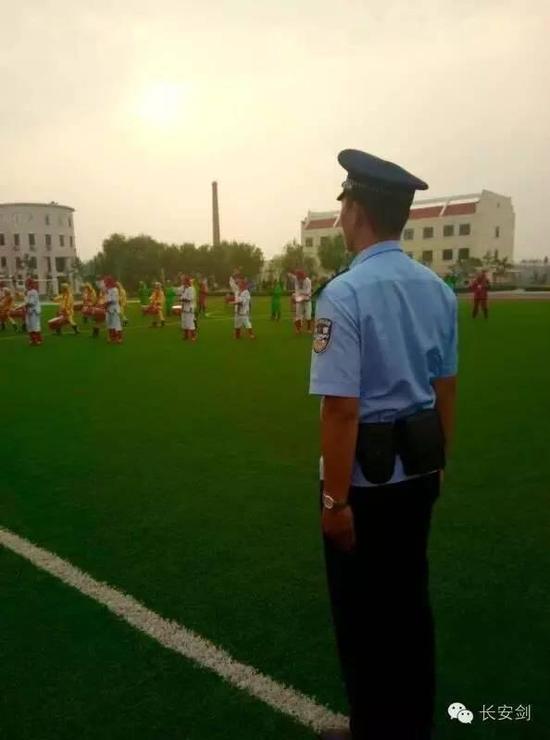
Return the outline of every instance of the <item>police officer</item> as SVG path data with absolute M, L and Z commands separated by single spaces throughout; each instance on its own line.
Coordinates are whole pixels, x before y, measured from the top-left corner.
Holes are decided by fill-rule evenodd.
M 341 222 L 348 250 L 355 256 L 349 269 L 325 285 L 318 298 L 309 392 L 323 397 L 321 417 L 322 460 L 321 465 L 322 519 L 327 575 L 337 644 L 350 710 L 350 730 L 327 731 L 322 738 L 364 740 L 424 740 L 431 737 L 434 705 L 434 630 L 428 592 L 427 544 L 432 508 L 439 494 L 446 449 L 453 432 L 457 361 L 456 299 L 451 289 L 430 270 L 407 256 L 400 246 L 400 235 L 407 220 L 415 191 L 427 189 L 427 184 L 395 164 L 356 150 L 343 150 L 338 159 L 348 174 L 341 196 Z

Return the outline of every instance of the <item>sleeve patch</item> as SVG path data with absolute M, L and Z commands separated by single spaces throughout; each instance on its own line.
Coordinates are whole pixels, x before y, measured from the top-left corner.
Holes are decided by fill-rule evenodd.
M 322 353 L 328 348 L 332 334 L 332 323 L 331 319 L 321 318 L 316 321 L 313 344 L 313 349 L 316 354 Z

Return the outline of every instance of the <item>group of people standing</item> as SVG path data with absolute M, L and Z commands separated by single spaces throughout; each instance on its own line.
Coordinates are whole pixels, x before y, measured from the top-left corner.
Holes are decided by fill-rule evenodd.
M 111 276 L 106 276 L 94 286 L 88 282 L 82 286 L 82 302 L 76 302 L 71 287 L 66 283 L 61 285 L 60 293 L 53 300 L 60 305 L 56 316 L 48 321 L 50 331 L 60 335 L 64 326 L 68 326 L 76 334 L 80 332 L 74 313 L 81 311 L 84 323 L 93 322 L 92 337 L 98 338 L 102 323 L 107 326 L 109 343 L 123 343 L 122 330 L 127 324 L 127 293 L 122 283 Z M 175 314 L 181 316 L 182 339 L 195 342 L 197 338 L 197 318 L 207 314 L 208 281 L 183 274 L 180 287 L 175 288 L 169 280 L 164 286 L 156 281 L 150 289 L 144 282 L 139 283 L 138 295 L 143 314 L 152 316 L 152 328 L 164 327 L 168 316 Z M 27 331 L 30 345 L 42 344 L 40 321 L 41 310 L 38 283 L 34 278 L 28 278 L 25 284 L 26 294 L 22 295 L 0 282 L 0 330 L 4 330 L 10 324 L 15 331 Z M 295 334 L 300 335 L 305 330 L 311 334 L 313 323 L 313 299 L 311 279 L 303 269 L 287 273 L 293 287 L 291 294 L 291 307 L 294 318 Z M 234 334 L 236 339 L 240 339 L 244 329 L 250 338 L 255 338 L 250 316 L 251 308 L 250 285 L 239 269 L 235 269 L 229 280 L 231 291 L 226 302 L 233 304 L 235 313 Z M 488 293 L 490 285 L 486 272 L 482 270 L 470 283 L 473 299 L 473 319 L 481 312 L 488 319 Z M 281 318 L 281 309 L 284 287 L 279 279 L 273 288 L 271 303 L 271 319 L 278 322 Z M 456 280 L 448 277 L 444 280 L 451 288 L 456 289 Z M 179 297 L 181 305 L 175 304 Z M 16 322 L 22 320 L 21 326 Z
M 21 331 L 28 334 L 31 346 L 42 344 L 43 340 L 41 329 L 41 306 L 38 280 L 30 276 L 25 282 L 25 293 L 21 294 L 0 282 L 0 330 L 4 331 L 8 323 L 15 332 Z M 78 333 L 78 328 L 74 320 L 74 299 L 69 284 L 62 284 L 60 293 L 54 299 L 59 305 L 57 316 L 48 322 L 51 330 L 59 334 L 63 325 L 67 323 L 71 325 L 74 333 Z M 21 325 L 17 324 L 17 320 L 21 320 Z
M 167 280 L 163 288 L 162 282 L 154 282 L 152 288 L 142 281 L 139 283 L 138 292 L 139 303 L 143 307 L 148 307 L 153 303 L 161 308 L 161 312 L 164 317 L 171 315 L 178 296 L 178 290 L 173 285 L 171 281 Z M 188 278 L 190 285 L 194 290 L 197 302 L 196 311 L 198 315 L 206 315 L 208 294 L 209 294 L 208 282 L 206 278 L 199 278 L 183 274 L 180 278 L 182 285 L 184 278 Z M 181 294 L 181 286 L 179 291 Z
M 109 341 L 113 343 L 122 343 L 122 327 L 128 323 L 126 316 L 127 294 L 122 284 L 110 276 L 106 276 L 99 284 L 97 291 L 90 283 L 84 284 L 82 291 L 82 302 L 76 302 L 71 288 L 68 283 L 61 284 L 60 293 L 53 299 L 58 305 L 57 315 L 48 321 L 48 327 L 54 334 L 61 335 L 64 326 L 69 326 L 74 334 L 79 334 L 80 330 L 75 319 L 75 313 L 80 310 L 85 324 L 91 319 L 94 323 L 92 337 L 98 338 L 101 324 L 105 323 L 108 329 Z M 21 331 L 27 333 L 31 347 L 43 343 L 41 324 L 41 305 L 38 281 L 30 276 L 26 281 L 24 295 L 17 294 L 4 285 L 0 285 L 0 327 L 3 331 L 7 323 L 11 324 L 15 332 L 20 330 L 16 319 L 22 320 Z M 17 300 L 23 301 L 16 305 Z
M 81 311 L 84 323 L 93 322 L 92 337 L 98 338 L 102 324 L 107 326 L 109 343 L 123 343 L 123 327 L 129 323 L 126 314 L 128 298 L 122 283 L 110 275 L 105 275 L 95 286 L 88 282 L 82 286 L 82 302 L 76 302 L 70 284 L 62 284 L 60 292 L 54 299 L 58 306 L 57 315 L 48 321 L 48 327 L 53 333 L 60 335 L 64 326 L 69 326 L 76 335 L 81 331 L 75 319 L 75 312 Z M 197 338 L 197 317 L 206 314 L 208 290 L 208 285 L 205 279 L 198 281 L 189 275 L 183 275 L 178 291 L 168 282 L 165 289 L 160 282 L 156 282 L 151 291 L 141 282 L 138 293 L 143 314 L 152 316 L 152 327 L 165 327 L 166 315 L 177 314 L 181 316 L 182 339 L 195 342 Z M 0 282 L 0 329 L 4 330 L 9 323 L 17 333 L 20 329 L 16 319 L 23 321 L 21 329 L 29 334 L 29 343 L 34 346 L 42 343 L 41 322 L 41 306 L 38 281 L 33 278 L 27 278 L 24 296 Z M 234 327 L 236 339 L 240 339 L 244 328 L 250 338 L 255 338 L 250 318 L 251 299 L 248 281 L 236 269 L 230 279 L 231 289 L 230 303 L 234 304 L 235 316 Z M 180 305 L 174 305 L 179 295 Z
M 208 291 L 206 283 L 201 293 L 202 297 L 199 302 L 199 308 L 197 312 L 197 292 L 194 279 L 187 275 L 182 275 L 179 293 L 181 303 L 178 307 L 174 305 L 177 294 L 171 283 L 167 283 L 165 290 L 160 282 L 155 282 L 151 293 L 146 297 L 147 290 L 141 283 L 140 288 L 140 300 L 143 315 L 152 315 L 152 328 L 165 327 L 166 317 L 174 313 L 180 314 L 181 318 L 182 339 L 195 342 L 197 338 L 197 313 L 206 313 L 206 296 Z

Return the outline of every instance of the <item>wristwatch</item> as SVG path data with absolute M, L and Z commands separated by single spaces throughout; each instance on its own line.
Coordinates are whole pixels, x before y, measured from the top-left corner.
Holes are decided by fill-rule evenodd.
M 347 508 L 349 504 L 347 501 L 343 502 L 336 501 L 332 496 L 325 492 L 323 492 L 322 497 L 323 503 L 323 507 L 328 510 L 334 511 L 338 511 Z

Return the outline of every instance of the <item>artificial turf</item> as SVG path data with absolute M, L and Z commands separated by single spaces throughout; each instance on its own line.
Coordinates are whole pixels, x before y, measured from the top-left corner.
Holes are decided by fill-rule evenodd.
M 67 559 L 98 578 L 128 592 L 165 617 L 174 618 L 228 650 L 235 657 L 341 711 L 345 709 L 331 631 L 322 566 L 317 506 L 318 401 L 307 396 L 310 341 L 294 337 L 288 316 L 281 324 L 269 322 L 267 300 L 254 298 L 255 341 L 233 341 L 231 318 L 221 301 L 212 301 L 211 316 L 201 321 L 197 345 L 182 343 L 175 322 L 155 331 L 133 306 L 123 347 L 90 339 L 88 328 L 79 336 L 47 337 L 43 347 L 28 348 L 23 337 L 0 336 L 1 419 L 0 484 L 0 524 Z M 548 509 L 550 474 L 546 460 L 549 435 L 550 303 L 494 303 L 489 322 L 470 320 L 466 303 L 461 305 L 460 380 L 457 435 L 444 489 L 435 509 L 431 543 L 431 580 L 438 641 L 438 722 L 442 738 L 545 738 L 550 737 L 548 661 Z M 120 624 L 102 608 L 0 550 L 3 605 L 0 612 L 0 738 L 50 740 L 74 736 L 110 738 L 289 738 L 308 737 L 309 733 Z M 531 705 L 531 721 L 480 720 L 482 705 Z M 446 707 L 455 700 L 463 703 L 477 715 L 469 728 L 447 719 Z

